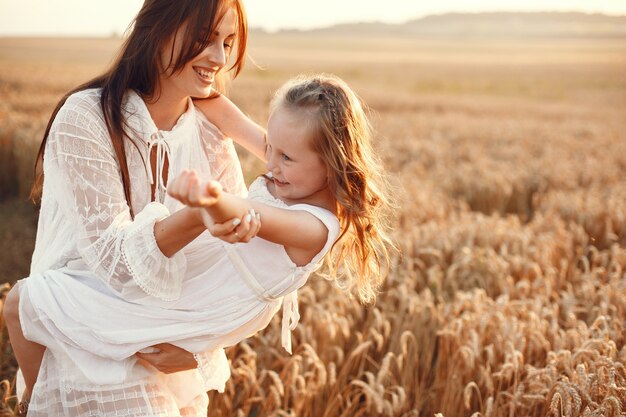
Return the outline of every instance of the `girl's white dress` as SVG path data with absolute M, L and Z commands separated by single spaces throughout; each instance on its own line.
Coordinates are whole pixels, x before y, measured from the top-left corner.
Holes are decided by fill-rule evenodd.
M 78 342 L 54 339 L 71 323 L 102 324 L 95 329 L 106 329 L 108 316 L 112 314 L 116 297 L 123 299 L 140 313 L 127 316 L 128 327 L 154 306 L 178 303 L 187 286 L 186 279 L 197 276 L 205 262 L 197 247 L 190 246 L 170 258 L 165 257 L 157 247 L 153 231 L 154 223 L 180 208 L 181 204 L 167 197 L 161 174 L 166 156 L 169 161 L 169 177 L 173 178 L 185 168 L 195 169 L 203 179 L 216 178 L 227 191 L 244 196 L 246 192 L 240 167 L 232 142 L 226 138 L 189 102 L 188 108 L 171 131 L 158 131 L 143 101 L 134 91 L 127 92 L 123 106 L 129 133 L 136 146 L 127 146 L 125 150 L 132 186 L 131 202 L 136 217 L 132 219 L 123 191 L 119 166 L 112 147 L 100 104 L 100 90 L 92 89 L 76 93 L 69 98 L 57 115 L 50 132 L 44 155 L 44 183 L 37 237 L 31 268 L 31 276 L 19 283 L 21 324 L 26 337 L 48 345 L 30 405 L 29 416 L 206 416 L 207 398 L 205 389 L 222 387 L 229 374 L 228 362 L 221 348 L 203 354 L 205 380 L 197 370 L 168 375 L 148 370 L 128 360 L 101 359 L 91 362 L 92 354 L 80 353 Z M 156 148 L 156 178 L 152 178 L 150 152 Z M 181 387 L 191 400 L 183 404 L 177 401 Z M 151 202 L 151 185 L 156 182 L 156 202 Z M 125 332 L 117 324 L 110 332 Z M 98 344 L 94 343 L 92 352 L 98 353 Z M 203 280 L 210 286 L 212 275 Z

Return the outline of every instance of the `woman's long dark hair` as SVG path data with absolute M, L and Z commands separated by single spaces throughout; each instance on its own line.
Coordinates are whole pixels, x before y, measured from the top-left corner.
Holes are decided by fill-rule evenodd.
M 59 102 L 51 115 L 40 146 L 34 168 L 35 182 L 31 192 L 31 198 L 35 201 L 43 185 L 43 157 L 48 136 L 55 117 L 70 95 L 82 90 L 93 88 L 102 88 L 100 102 L 115 154 L 120 166 L 124 194 L 132 216 L 134 216 L 131 200 L 130 178 L 125 153 L 126 142 L 131 141 L 125 129 L 125 122 L 122 112 L 122 101 L 127 90 L 132 89 L 145 99 L 158 99 L 159 75 L 162 70 L 160 59 L 161 53 L 166 44 L 183 24 L 187 23 L 184 41 L 178 57 L 172 57 L 172 74 L 182 70 L 185 64 L 202 52 L 207 46 L 218 22 L 228 9 L 232 8 L 237 14 L 236 58 L 230 70 L 234 70 L 233 78 L 237 76 L 243 67 L 247 40 L 247 20 L 241 0 L 145 0 L 144 4 L 133 22 L 131 31 L 124 43 L 118 56 L 108 71 L 68 92 Z

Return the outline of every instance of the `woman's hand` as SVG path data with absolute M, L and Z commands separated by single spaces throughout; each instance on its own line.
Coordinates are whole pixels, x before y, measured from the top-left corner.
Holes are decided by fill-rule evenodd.
M 198 366 L 193 354 L 181 348 L 171 344 L 165 343 L 151 346 L 159 351 L 152 353 L 145 353 L 137 352 L 135 355 L 140 365 L 147 367 L 154 367 L 160 372 L 168 374 L 197 368 Z
M 212 217 L 200 208 L 202 219 L 207 229 L 213 236 L 229 243 L 248 242 L 257 235 L 261 227 L 261 223 L 260 214 L 248 213 L 240 219 L 233 219 L 226 222 L 217 224 L 213 222 Z

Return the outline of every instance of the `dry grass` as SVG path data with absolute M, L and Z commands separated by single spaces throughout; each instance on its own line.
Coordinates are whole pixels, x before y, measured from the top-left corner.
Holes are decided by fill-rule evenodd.
M 264 332 L 230 349 L 233 375 L 224 394 L 211 394 L 210 416 L 548 416 L 623 416 L 626 412 L 626 140 L 624 117 L 626 108 L 626 40 L 599 40 L 375 40 L 364 46 L 361 40 L 256 36 L 251 43 L 251 53 L 266 70 L 249 67 L 233 85 L 233 99 L 257 120 L 265 121 L 271 92 L 290 76 L 302 71 L 333 71 L 347 80 L 369 104 L 379 137 L 378 147 L 398 188 L 402 208 L 397 212 L 395 235 L 402 251 L 375 305 L 363 307 L 322 279 L 315 279 L 300 293 L 301 321 L 294 335 L 294 354 L 290 357 L 281 350 L 278 318 Z M 101 70 L 116 47 L 116 40 L 73 41 L 0 39 L 0 199 L 25 198 L 32 157 L 47 116 L 56 99 L 67 89 Z M 32 243 L 34 221 L 31 212 L 18 222 L 19 204 L 5 202 L 0 231 L 14 246 L 28 248 Z M 27 274 L 28 256 L 22 262 L 1 273 L 11 281 Z M 261 169 L 262 165 L 243 155 L 248 179 Z M 27 251 L 3 250 L 1 265 Z M 7 356 L 3 356 L 3 377 L 10 378 L 13 368 Z

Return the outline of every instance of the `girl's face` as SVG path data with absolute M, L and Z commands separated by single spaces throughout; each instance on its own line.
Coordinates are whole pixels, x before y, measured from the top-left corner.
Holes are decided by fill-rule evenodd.
M 302 111 L 287 109 L 282 106 L 278 106 L 271 115 L 268 122 L 267 168 L 272 174 L 274 186 L 275 196 L 288 203 L 307 202 L 314 201 L 323 194 L 328 193 L 327 174 L 327 166 L 313 147 L 314 138 L 311 117 Z
M 230 7 L 211 36 L 211 42 L 201 53 L 187 63 L 180 72 L 172 73 L 173 61 L 179 56 L 185 31 L 183 27 L 178 30 L 174 36 L 173 43 L 169 42 L 161 54 L 161 64 L 164 69 L 160 76 L 161 96 L 184 99 L 188 97 L 205 98 L 210 95 L 217 74 L 227 63 L 236 35 L 237 16 L 234 10 Z

